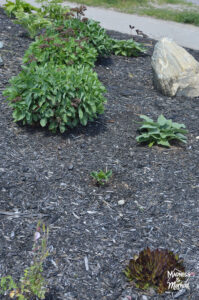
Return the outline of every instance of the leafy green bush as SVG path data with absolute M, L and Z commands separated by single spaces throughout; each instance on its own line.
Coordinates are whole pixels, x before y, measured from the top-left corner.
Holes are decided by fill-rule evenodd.
M 14 110 L 13 114 L 14 122 L 21 121 L 25 124 L 31 124 L 40 122 L 40 126 L 44 127 L 48 125 L 49 130 L 55 132 L 58 128 L 62 134 L 68 127 L 74 128 L 79 123 L 86 125 L 89 120 L 91 121 L 104 111 L 104 104 L 106 101 L 103 95 L 105 89 L 98 79 L 96 74 L 88 66 L 76 67 L 57 66 L 49 63 L 45 65 L 39 66 L 33 61 L 28 67 L 23 67 L 23 70 L 15 77 L 10 80 L 11 86 L 4 91 L 4 95 L 7 96 L 11 106 Z
M 59 4 L 63 0 L 36 0 L 42 5 L 37 14 L 27 13 L 23 11 L 16 12 L 17 22 L 25 27 L 32 38 L 36 36 L 42 28 L 45 32 L 37 38 L 35 42 L 31 44 L 24 57 L 23 62 L 27 65 L 22 67 L 23 69 L 21 73 L 10 81 L 11 85 L 5 90 L 4 95 L 7 96 L 11 106 L 14 110 L 13 115 L 15 122 L 20 121 L 24 124 L 31 124 L 40 122 L 41 127 L 48 126 L 49 130 L 55 132 L 58 128 L 62 134 L 69 127 L 74 127 L 78 124 L 86 125 L 88 121 L 96 118 L 98 114 L 103 113 L 105 100 L 102 94 L 105 92 L 105 88 L 98 80 L 96 73 L 92 73 L 91 67 L 93 67 L 98 55 L 104 56 L 120 50 L 112 47 L 116 47 L 117 41 L 113 41 L 106 33 L 105 29 L 100 26 L 98 22 L 84 18 L 84 12 L 86 8 L 82 6 L 70 10 L 62 8 Z M 119 46 L 122 50 L 121 54 L 126 55 L 133 55 L 144 49 L 133 41 L 128 41 Z
M 130 57 L 133 56 L 137 56 L 141 53 L 145 53 L 146 52 L 146 48 L 140 43 L 136 42 L 132 39 L 126 40 L 116 40 L 112 39 L 112 53 L 116 55 L 126 56 Z
M 184 273 L 185 269 L 182 262 L 177 255 L 170 251 L 161 249 L 151 250 L 147 248 L 142 251 L 135 258 L 130 260 L 129 264 L 125 271 L 127 278 L 131 281 L 135 281 L 136 287 L 143 289 L 147 289 L 151 287 L 155 288 L 158 293 L 163 293 L 169 289 L 168 280 L 168 272 L 174 271 L 176 269 Z M 173 282 L 175 282 L 177 278 L 174 276 L 172 279 Z
M 39 33 L 41 29 L 46 28 L 46 27 L 51 25 L 51 21 L 49 19 L 45 18 L 38 13 L 39 14 L 33 14 L 22 12 L 16 12 L 16 18 L 15 23 L 22 25 L 28 32 L 31 38 L 33 38 Z
M 82 32 L 84 36 L 89 38 L 88 42 L 93 46 L 94 46 L 100 56 L 110 55 L 112 48 L 112 43 L 110 38 L 107 34 L 104 28 L 103 28 L 99 25 L 100 23 L 90 19 L 84 22 L 84 24 L 87 24 Z
M 36 2 L 40 4 L 41 7 L 40 7 L 39 11 L 42 16 L 52 21 L 59 20 L 63 20 L 64 18 L 64 14 L 70 11 L 70 9 L 66 7 L 61 6 L 60 4 L 63 3 L 63 0 L 36 0 Z
M 111 55 L 109 54 L 113 53 L 117 55 L 132 56 L 137 56 L 141 53 L 146 52 L 146 48 L 140 43 L 135 42 L 134 39 L 118 41 L 120 40 L 111 39 L 107 34 L 104 28 L 101 27 L 99 22 L 90 19 L 84 18 L 84 12 L 87 8 L 83 6 L 78 7 L 71 9 L 70 13 L 65 14 L 66 19 L 65 21 L 55 20 L 56 25 L 63 26 L 68 29 L 72 28 L 76 37 L 85 38 L 85 36 L 88 40 L 88 43 L 92 46 L 94 46 L 100 56 Z
M 10 16 L 15 16 L 16 18 L 15 23 L 22 25 L 28 32 L 31 38 L 34 38 L 40 31 L 40 30 L 45 28 L 52 24 L 50 23 L 55 20 L 64 20 L 64 15 L 62 14 L 68 13 L 69 9 L 58 4 L 64 2 L 61 0 L 37 0 L 36 2 L 41 3 L 41 8 L 37 8 L 24 1 L 20 0 L 16 0 L 16 3 L 8 1 L 4 6 L 6 13 Z M 38 13 L 33 14 L 32 11 L 36 11 Z
M 50 62 L 57 64 L 63 64 L 67 65 L 78 64 L 89 65 L 93 67 L 97 56 L 97 51 L 92 47 L 90 47 L 85 39 L 77 39 L 69 34 L 73 33 L 69 30 L 68 35 L 66 31 L 63 35 L 56 34 L 52 35 L 41 35 L 35 39 L 37 40 L 31 44 L 25 54 L 23 61 L 25 63 L 30 62 L 34 60 L 39 64 Z
M 33 38 L 38 34 L 41 29 L 46 28 L 46 34 L 50 37 L 59 34 L 59 38 L 68 37 L 69 35 L 69 31 L 73 32 L 73 37 L 76 39 L 86 39 L 88 45 L 96 50 L 98 55 L 101 56 L 109 55 L 112 53 L 117 55 L 132 56 L 137 56 L 146 50 L 141 43 L 138 43 L 133 40 L 123 41 L 112 40 L 107 34 L 104 28 L 100 26 L 99 22 L 90 19 L 84 18 L 85 6 L 76 7 L 69 10 L 68 8 L 63 8 L 60 4 L 64 0 L 37 0 L 37 2 L 41 4 L 41 8 L 37 10 L 37 14 L 33 14 L 29 10 L 27 14 L 24 10 L 17 11 L 15 15 L 17 19 L 16 23 L 21 24 L 28 32 L 31 38 Z
M 14 2 L 6 0 L 6 4 L 3 5 L 3 7 L 6 13 L 9 17 L 15 17 L 17 12 L 18 13 L 21 12 L 32 13 L 32 11 L 39 11 L 39 9 L 26 2 L 21 0 L 17 0 Z
M 142 126 L 138 129 L 142 132 L 136 139 L 139 143 L 147 142 L 149 144 L 149 148 L 155 144 L 162 145 L 167 147 L 171 147 L 169 141 L 172 140 L 178 140 L 184 143 L 186 143 L 187 138 L 183 135 L 189 132 L 188 131 L 181 128 L 185 128 L 185 125 L 183 124 L 176 123 L 171 120 L 168 120 L 162 115 L 159 116 L 156 123 L 155 121 L 144 115 L 140 115 L 140 116 L 144 121 L 141 122 Z
M 102 56 L 109 55 L 111 52 L 111 40 L 104 30 L 99 24 L 100 23 L 89 19 L 84 18 L 86 19 L 71 18 L 69 14 L 69 18 L 67 15 L 67 19 L 63 22 L 59 20 L 55 23 L 53 27 L 47 29 L 47 35 L 56 34 L 54 33 L 59 33 L 59 34 L 61 38 L 64 34 L 64 33 L 71 30 L 73 32 L 73 36 L 77 39 L 78 37 L 79 39 L 86 38 L 87 40 L 88 45 L 95 48 L 98 54 L 98 55 Z M 68 33 L 64 35 L 68 36 Z
M 99 172 L 95 171 L 91 172 L 91 174 L 90 174 L 95 180 L 97 184 L 102 185 L 103 185 L 108 182 L 110 178 L 112 175 L 112 171 L 110 170 L 107 171 L 107 169 L 105 172 L 103 170 L 97 171 Z
M 70 13 L 65 14 L 65 21 L 61 20 L 55 21 L 54 25 L 57 25 L 52 27 L 47 30 L 47 34 L 55 33 L 58 25 L 58 31 L 62 34 L 59 28 L 63 25 L 63 32 L 66 30 L 73 30 L 73 33 L 76 38 L 87 38 L 87 42 L 96 49 L 99 56 L 103 56 L 112 54 L 127 56 L 137 56 L 141 53 L 146 53 L 146 48 L 140 43 L 135 42 L 133 39 L 127 40 L 119 40 L 111 39 L 107 34 L 104 28 L 100 26 L 99 22 L 89 19 L 82 17 L 86 9 L 84 6 L 80 6 L 80 8 L 75 8 L 71 9 Z M 76 16 L 74 15 L 76 12 Z

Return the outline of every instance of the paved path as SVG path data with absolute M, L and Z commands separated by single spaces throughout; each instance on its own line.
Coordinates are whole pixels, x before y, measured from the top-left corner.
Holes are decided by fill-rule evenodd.
M 129 25 L 133 25 L 138 29 L 142 31 L 150 37 L 157 40 L 163 37 L 170 37 L 180 45 L 186 47 L 194 49 L 199 50 L 199 27 L 168 21 L 161 20 L 149 17 L 141 16 L 134 15 L 117 12 L 113 10 L 93 7 L 88 7 L 86 12 L 86 16 L 95 20 L 99 21 L 104 28 L 117 31 L 124 33 L 130 33 Z M 27 0 L 27 2 L 31 3 L 38 6 L 35 0 Z M 65 1 L 65 5 L 71 6 L 75 6 L 77 4 L 66 2 Z M 2 5 L 7 0 L 0 0 Z

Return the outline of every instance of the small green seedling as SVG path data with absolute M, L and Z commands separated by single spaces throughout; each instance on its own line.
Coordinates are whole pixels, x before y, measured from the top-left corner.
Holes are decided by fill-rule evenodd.
M 108 182 L 111 176 L 112 176 L 112 172 L 113 171 L 109 170 L 105 172 L 102 170 L 98 171 L 100 172 L 94 171 L 90 173 L 92 174 L 90 174 L 95 180 L 98 185 L 103 185 Z
M 166 147 L 170 147 L 170 145 L 169 141 L 172 140 L 178 140 L 184 143 L 187 143 L 187 138 L 183 135 L 189 132 L 188 131 L 182 128 L 186 128 L 184 124 L 182 124 L 176 123 L 171 121 L 173 120 L 168 120 L 161 114 L 158 118 L 156 123 L 155 121 L 144 115 L 140 115 L 140 118 L 144 120 L 141 122 L 139 122 L 143 125 L 138 129 L 141 131 L 141 135 L 140 135 L 135 139 L 140 143 L 148 143 L 149 147 L 151 147 L 155 144 L 161 145 Z

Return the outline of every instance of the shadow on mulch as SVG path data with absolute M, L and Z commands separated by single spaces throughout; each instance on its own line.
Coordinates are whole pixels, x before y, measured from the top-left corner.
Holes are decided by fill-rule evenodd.
M 107 100 L 105 114 L 85 127 L 80 126 L 63 134 L 51 134 L 47 130 L 31 127 L 23 127 L 13 123 L 11 110 L 0 93 L 0 256 L 0 276 L 11 274 L 15 278 L 19 278 L 31 260 L 32 239 L 38 219 L 42 219 L 50 228 L 49 246 L 50 256 L 44 264 L 44 274 L 55 293 L 52 299 L 73 300 L 121 300 L 128 296 L 132 299 L 173 299 L 174 295 L 180 299 L 198 299 L 199 245 L 198 217 L 199 159 L 199 142 L 198 138 L 199 118 L 198 99 L 170 98 L 159 94 L 153 87 L 150 55 L 153 53 L 154 40 L 135 37 L 136 41 L 143 41 L 148 49 L 148 55 L 132 58 L 112 56 L 108 59 L 98 61 L 95 70 L 107 90 L 106 96 Z M 181 291 L 180 297 L 174 292 L 162 295 L 155 295 L 152 290 L 145 292 L 136 289 L 133 285 L 128 283 L 123 272 L 130 258 L 147 246 L 153 248 L 167 248 L 177 253 L 184 259 L 187 272 L 193 272 L 197 275 L 190 278 L 190 290 Z M 136 141 L 139 114 L 144 114 L 156 119 L 161 113 L 174 121 L 185 124 L 189 131 L 187 145 L 174 144 L 170 149 L 156 147 L 139 146 Z M 23 55 L 31 41 L 23 36 L 23 28 L 11 22 L 0 8 L 0 39 L 5 45 L 0 51 L 4 64 L 0 73 L 0 92 L 5 89 L 10 78 L 19 73 Z M 90 176 L 91 172 L 106 168 L 114 173 L 108 186 L 97 187 Z M 126 39 L 132 37 L 116 32 L 108 32 L 113 38 Z M 198 61 L 199 51 L 188 50 Z
M 58 131 L 57 131 L 56 135 L 63 139 L 66 139 L 71 137 L 76 138 L 80 135 L 92 136 L 99 135 L 102 133 L 106 132 L 106 120 L 103 116 L 99 116 L 97 120 L 90 122 L 85 126 L 79 125 L 78 127 L 71 129 L 69 128 L 66 132 L 62 134 Z M 50 132 L 47 128 L 42 128 L 39 124 L 35 124 L 31 126 L 29 125 L 23 125 L 22 122 L 17 122 L 18 127 L 26 131 L 27 134 L 33 135 L 37 134 L 41 134 L 45 137 L 54 137 L 55 133 Z

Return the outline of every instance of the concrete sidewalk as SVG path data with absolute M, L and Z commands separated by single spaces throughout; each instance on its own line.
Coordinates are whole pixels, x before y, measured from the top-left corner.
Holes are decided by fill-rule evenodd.
M 150 37 L 154 39 L 158 40 L 163 37 L 170 37 L 180 45 L 189 48 L 199 50 L 199 27 L 174 22 L 170 21 L 166 21 L 149 17 L 135 15 L 117 12 L 113 10 L 94 7 L 87 7 L 86 16 L 100 22 L 102 27 L 108 29 L 130 34 L 129 25 L 133 25 L 137 29 L 142 31 Z M 71 7 L 78 6 L 74 3 L 66 2 L 63 4 Z M 40 6 L 33 0 L 28 0 L 26 1 L 36 6 Z M 7 0 L 0 0 L 2 6 Z

